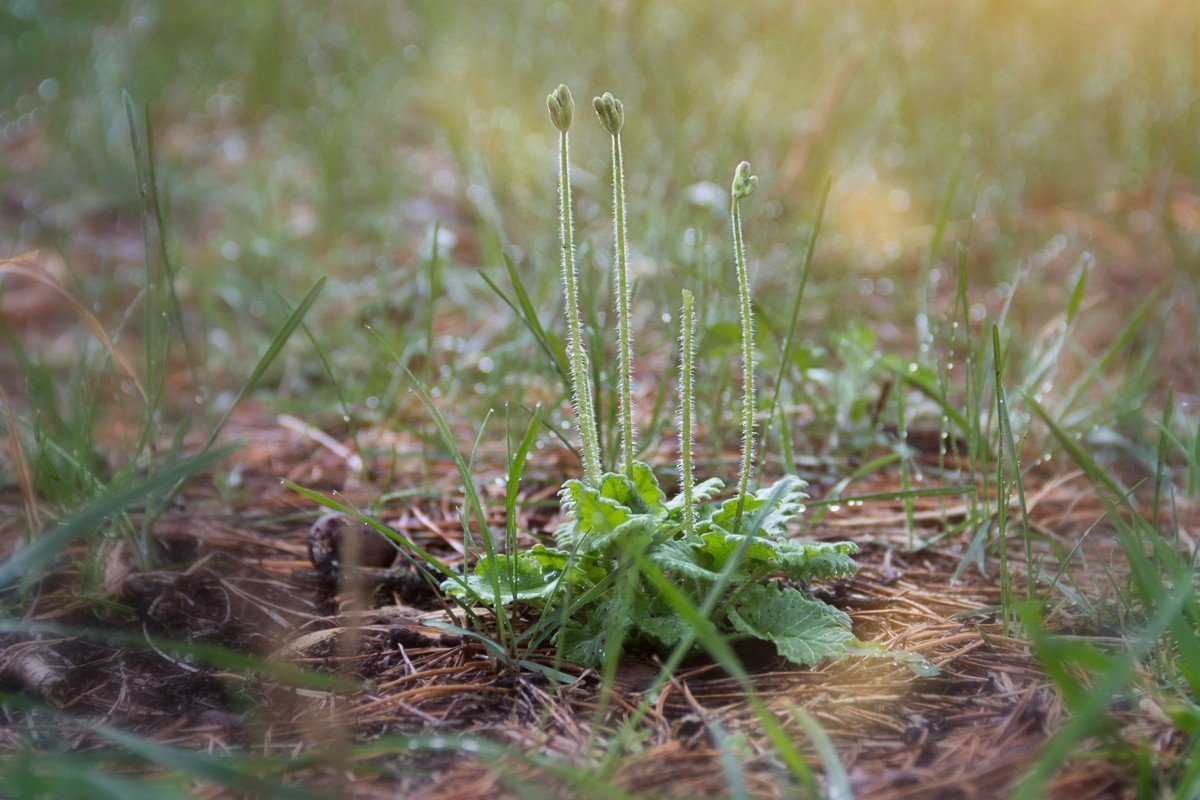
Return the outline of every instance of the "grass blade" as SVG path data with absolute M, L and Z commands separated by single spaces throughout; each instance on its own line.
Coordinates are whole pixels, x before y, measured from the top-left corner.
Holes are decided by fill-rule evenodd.
M 0 590 L 19 582 L 25 588 L 41 575 L 46 566 L 59 552 L 73 541 L 94 531 L 99 524 L 128 506 L 150 495 L 172 486 L 181 485 L 185 480 L 204 468 L 219 461 L 240 448 L 239 442 L 214 449 L 207 448 L 194 457 L 183 462 L 166 466 L 151 473 L 148 477 L 132 486 L 104 494 L 94 500 L 81 512 L 44 535 L 0 564 Z

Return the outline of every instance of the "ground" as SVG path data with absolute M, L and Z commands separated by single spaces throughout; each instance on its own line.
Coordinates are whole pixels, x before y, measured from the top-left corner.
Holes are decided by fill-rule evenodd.
M 115 550 L 105 567 L 102 596 L 134 612 L 99 614 L 106 632 L 214 644 L 353 679 L 358 688 L 342 691 L 288 688 L 285 682 L 221 669 L 134 643 L 46 634 L 6 648 L 7 676 L 56 707 L 178 747 L 220 752 L 248 746 L 270 755 L 314 748 L 325 763 L 296 771 L 299 782 L 309 788 L 336 787 L 341 796 L 473 797 L 523 793 L 523 780 L 551 787 L 555 779 L 510 758 L 481 762 L 469 756 L 410 754 L 393 741 L 365 772 L 348 766 L 345 742 L 389 742 L 397 732 L 479 736 L 519 751 L 573 762 L 598 737 L 615 735 L 657 673 L 657 653 L 637 653 L 622 664 L 613 690 L 612 709 L 599 721 L 593 715 L 601 688 L 595 671 L 563 667 L 576 681 L 561 687 L 535 672 L 508 673 L 475 641 L 430 625 L 447 617 L 426 585 L 394 566 L 390 548 L 364 573 L 371 601 L 358 608 L 353 595 L 337 594 L 338 571 L 326 559 L 313 563 L 313 506 L 279 485 L 279 476 L 354 496 L 356 480 L 337 453 L 258 412 L 236 419 L 233 432 L 254 443 L 240 454 L 245 503 L 231 508 L 212 492 L 190 492 L 156 527 L 161 570 L 137 572 Z M 1007 634 L 999 620 L 995 557 L 963 570 L 961 552 L 937 535 L 969 512 L 960 498 L 926 498 L 913 508 L 917 536 L 932 543 L 909 553 L 903 502 L 883 502 L 831 512 L 804 536 L 853 540 L 862 546 L 859 575 L 818 590 L 852 616 L 859 639 L 922 655 L 940 671 L 935 677 L 918 677 L 907 666 L 878 659 L 850 659 L 805 671 L 790 666 L 764 646 L 739 651 L 768 705 L 786 721 L 796 707 L 807 710 L 833 740 L 855 797 L 999 797 L 1011 788 L 1067 713 L 1025 640 Z M 777 764 L 756 717 L 736 683 L 700 653 L 689 659 L 658 697 L 641 727 L 637 753 L 619 764 L 610 785 L 644 796 L 699 797 L 726 783 L 712 724 L 731 738 L 750 795 L 782 797 Z M 1103 512 L 1078 475 L 1040 469 L 1028 482 L 1030 523 L 1048 534 L 1039 557 L 1051 557 L 1049 541 L 1073 542 Z M 391 527 L 452 563 L 461 558 L 461 528 L 454 502 L 444 496 L 389 507 L 381 516 Z M 1050 787 L 1054 797 L 1098 797 L 1123 795 L 1129 778 L 1123 766 L 1095 754 L 1081 756 L 1058 770 Z M 1171 753 L 1186 744 L 1154 697 L 1113 708 L 1113 724 Z M 93 600 L 45 592 L 35 605 L 37 620 L 59 625 L 97 627 Z M 1121 564 L 1119 547 L 1102 535 L 1087 544 L 1087 562 Z M 554 511 L 538 506 L 521 523 L 530 538 L 551 529 Z M 860 494 L 887 493 L 897 485 L 883 474 L 858 485 Z M 524 491 L 528 498 L 552 496 L 557 485 L 538 475 Z M 396 485 L 420 485 L 420 466 L 410 461 Z M 448 461 L 431 465 L 445 486 L 454 485 Z M 837 473 L 813 480 L 817 496 Z M 920 459 L 932 470 L 939 466 L 936 452 Z M 1074 625 L 1067 613 L 1050 628 Z M 1103 580 L 1088 588 L 1103 600 Z M 784 724 L 801 739 L 799 723 Z M 552 649 L 538 659 L 552 665 Z M 58 578 L 70 586 L 69 567 Z

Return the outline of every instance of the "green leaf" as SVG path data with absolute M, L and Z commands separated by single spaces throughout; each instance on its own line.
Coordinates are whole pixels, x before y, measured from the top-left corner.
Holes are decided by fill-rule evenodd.
M 708 566 L 714 570 L 721 570 L 733 554 L 741 547 L 744 540 L 748 538 L 752 540 L 748 545 L 740 565 L 731 578 L 735 582 L 747 579 L 755 562 L 778 563 L 779 555 L 775 543 L 757 536 L 735 535 L 719 530 L 714 530 L 700 535 L 703 545 L 701 550 L 708 558 Z
M 806 509 L 804 502 L 808 496 L 803 492 L 806 482 L 793 475 L 786 475 L 770 486 L 761 488 L 754 494 L 759 507 L 766 504 L 779 487 L 784 487 L 784 493 L 764 520 L 759 530 L 760 535 L 782 537 L 787 535 L 789 524 L 804 513 Z
M 651 509 L 640 493 L 639 488 L 630 477 L 620 473 L 605 473 L 601 478 L 598 488 L 600 495 L 621 505 L 636 514 L 649 513 Z M 657 489 L 656 481 L 651 473 L 650 480 Z
M 772 641 L 781 655 L 794 663 L 812 666 L 828 657 L 845 655 L 848 644 L 856 640 L 851 630 L 849 617 L 843 612 L 825 603 L 807 596 L 795 589 L 780 587 L 777 583 L 752 587 L 737 605 L 729 610 L 729 618 L 734 628 L 740 632 L 756 638 Z
M 724 483 L 721 479 L 713 477 L 703 481 L 696 485 L 693 490 L 693 499 L 698 504 L 709 502 L 714 497 L 724 488 Z M 684 496 L 680 494 L 665 503 L 666 510 L 673 514 L 682 510 Z
M 573 518 L 573 522 L 556 530 L 556 539 L 559 545 L 566 548 L 575 548 L 581 554 L 594 553 L 607 547 L 615 541 L 626 543 L 631 539 L 652 537 L 659 521 L 649 510 L 632 482 L 623 475 L 608 473 L 602 479 L 599 489 L 588 486 L 577 480 L 568 480 L 561 491 L 562 506 Z
M 640 592 L 635 598 L 631 613 L 634 626 L 644 634 L 652 638 L 666 647 L 674 647 L 690 630 L 688 624 L 668 602 L 659 595 L 648 592 Z
M 474 574 L 466 578 L 467 587 L 480 599 L 490 605 L 504 605 L 518 601 L 533 602 L 549 597 L 563 573 L 566 562 L 566 553 L 542 548 L 539 552 L 529 551 L 520 553 L 514 557 L 507 554 L 500 554 L 492 558 L 481 559 L 475 567 Z M 461 596 L 467 592 L 457 580 L 445 580 L 442 585 L 443 591 Z
M 569 480 L 563 485 L 564 506 L 574 519 L 577 533 L 581 535 L 592 533 L 611 533 L 630 518 L 633 512 L 624 504 L 577 480 Z
M 579 622 L 577 618 L 567 623 L 562 630 L 560 644 L 562 654 L 569 661 L 586 666 L 598 666 L 603 662 L 609 622 L 615 620 L 619 622 L 621 627 L 617 632 L 617 641 L 623 641 L 633 622 L 630 599 L 619 593 L 615 598 L 591 608 L 583 621 Z
M 681 539 L 669 539 L 656 547 L 647 554 L 650 561 L 667 572 L 693 579 L 710 582 L 717 580 L 720 576 L 719 572 L 708 568 L 700 562 L 708 560 L 695 544 Z
M 734 497 L 728 499 L 715 509 L 709 517 L 698 522 L 697 527 L 697 532 L 716 531 L 723 533 L 731 533 L 737 514 L 738 499 Z M 764 503 L 753 496 L 748 496 L 745 501 L 742 512 L 749 517 L 763 507 Z
M 787 535 L 790 522 L 804 513 L 805 507 L 803 502 L 807 497 L 802 490 L 807 484 L 796 476 L 788 475 L 770 486 L 764 487 L 754 494 L 746 498 L 742 511 L 743 515 L 751 515 L 765 507 L 776 491 L 782 488 L 783 493 L 765 517 L 758 533 L 763 536 L 782 537 Z M 727 532 L 732 531 L 738 510 L 738 498 L 734 497 L 727 500 L 705 521 L 697 527 L 702 530 L 713 526 Z
M 568 551 L 549 548 L 539 543 L 535 545 L 529 550 L 520 554 L 541 566 L 543 570 L 556 570 L 561 571 L 565 570 L 571 555 Z
M 852 557 L 859 549 L 853 542 L 804 542 L 792 540 L 782 540 L 777 543 L 780 555 L 784 565 L 783 570 L 790 579 L 805 583 L 815 580 L 827 580 L 839 577 L 847 577 L 856 573 L 857 567 Z
M 649 513 L 661 518 L 665 516 L 667 512 L 665 494 L 660 487 L 651 467 L 642 462 L 634 461 L 629 480 Z
M 559 641 L 560 652 L 565 660 L 586 666 L 597 666 L 602 662 L 604 647 L 605 632 L 601 616 L 597 614 L 588 617 L 581 623 L 574 620 L 568 621 L 561 630 Z

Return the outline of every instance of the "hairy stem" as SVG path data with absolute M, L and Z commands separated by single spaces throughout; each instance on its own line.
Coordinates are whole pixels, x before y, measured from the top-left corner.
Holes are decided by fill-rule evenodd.
M 732 196 L 731 213 L 741 313 L 741 335 L 743 366 L 742 449 L 742 461 L 738 487 L 738 502 L 734 525 L 734 533 L 739 531 L 754 458 L 755 438 L 754 434 L 755 398 L 753 351 L 753 319 L 744 247 L 740 209 L 740 198 L 736 191 Z
M 685 531 L 689 536 L 695 533 L 693 454 L 695 333 L 696 322 L 692 293 L 685 288 L 682 293 L 680 370 L 679 383 L 680 418 L 680 474 L 684 513 Z
M 632 335 L 630 327 L 630 306 L 622 154 L 620 134 L 612 134 L 613 192 L 615 255 L 617 274 L 617 297 L 619 356 L 620 432 L 624 471 L 631 475 L 634 458 L 636 432 L 634 428 L 632 393 Z
M 585 482 L 593 486 L 599 483 L 601 471 L 600 452 L 594 406 L 579 308 L 577 278 L 574 254 L 571 192 L 568 141 L 568 132 L 560 131 L 560 235 L 562 250 L 562 268 L 566 309 L 568 320 L 568 342 L 572 400 L 577 429 L 581 442 Z

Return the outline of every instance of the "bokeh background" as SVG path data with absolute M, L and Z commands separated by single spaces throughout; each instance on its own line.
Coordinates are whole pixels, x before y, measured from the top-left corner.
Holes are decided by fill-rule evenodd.
M 148 2 L 13 0 L 0 9 L 0 245 L 11 254 L 34 247 L 126 341 L 137 341 L 138 315 L 128 315 L 144 277 L 136 182 L 122 93 L 149 111 L 160 194 L 179 293 L 214 387 L 233 383 L 247 371 L 281 317 L 319 274 L 331 280 L 311 319 L 351 406 L 366 415 L 390 411 L 397 377 L 367 326 L 380 330 L 413 360 L 432 343 L 439 391 L 484 401 L 526 400 L 535 375 L 552 376 L 550 366 L 528 358 L 533 341 L 477 273 L 481 269 L 507 288 L 500 253 L 508 251 L 547 325 L 559 326 L 554 137 L 543 98 L 560 81 L 572 86 L 579 108 L 573 138 L 579 235 L 594 324 L 603 327 L 610 253 L 608 143 L 587 107 L 591 96 L 609 89 L 625 101 L 629 214 L 643 357 L 674 340 L 671 321 L 681 285 L 697 289 L 706 339 L 700 357 L 719 366 L 736 348 L 729 326 L 737 320 L 724 195 L 735 163 L 748 158 L 763 181 L 747 216 L 756 294 L 767 336 L 781 337 L 823 184 L 832 186 L 801 321 L 800 365 L 835 370 L 886 350 L 913 356 L 919 312 L 936 316 L 953 299 L 959 255 L 970 280 L 973 321 L 1006 313 L 1019 352 L 1035 351 L 1083 267 L 1090 269 L 1088 301 L 1077 332 L 1078 352 L 1098 358 L 1141 303 L 1162 292 L 1115 363 L 1135 362 L 1100 394 L 1116 420 L 1169 374 L 1184 401 L 1195 388 L 1195 272 L 1200 234 L 1200 5 L 1180 0 L 1077 3 L 1070 0 L 726 3 Z M 275 401 L 316 411 L 333 406 L 328 377 L 299 338 L 272 374 Z M 74 357 L 65 317 L 29 314 L 35 350 Z M 438 269 L 426 269 L 438 227 Z

